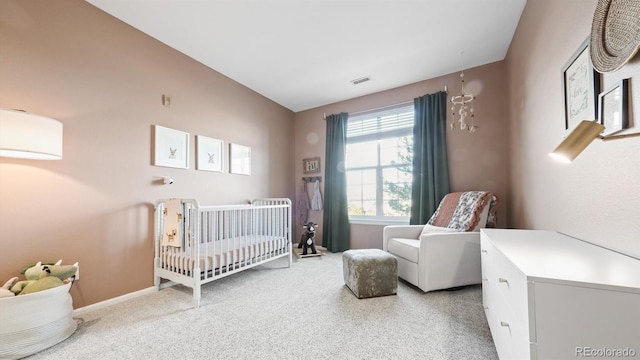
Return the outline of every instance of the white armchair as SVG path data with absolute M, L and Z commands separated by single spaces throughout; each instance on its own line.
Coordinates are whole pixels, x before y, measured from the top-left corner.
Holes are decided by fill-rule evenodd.
M 425 292 L 442 289 L 481 283 L 480 237 L 479 229 L 485 227 L 495 227 L 495 220 L 497 199 L 493 194 L 484 192 L 449 193 L 441 202 L 437 210 L 426 225 L 386 226 L 383 231 L 383 250 L 393 254 L 398 259 L 398 276 Z

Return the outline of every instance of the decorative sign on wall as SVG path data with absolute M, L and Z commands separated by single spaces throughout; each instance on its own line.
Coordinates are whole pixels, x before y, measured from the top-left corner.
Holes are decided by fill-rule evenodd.
M 303 174 L 319 173 L 321 172 L 320 165 L 320 157 L 313 157 L 315 158 L 311 158 L 303 159 Z
M 582 120 L 589 119 L 596 119 L 597 113 L 597 105 L 598 95 L 600 91 L 600 75 L 594 70 L 590 60 L 588 45 L 590 39 L 586 39 L 565 65 L 562 70 L 562 79 L 564 95 L 565 113 L 565 130 L 573 130 Z

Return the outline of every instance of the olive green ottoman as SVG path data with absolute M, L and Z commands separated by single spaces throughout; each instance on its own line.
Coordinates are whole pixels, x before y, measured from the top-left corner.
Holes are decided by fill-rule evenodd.
M 397 294 L 397 259 L 391 254 L 379 249 L 359 249 L 357 250 L 348 250 L 343 252 L 343 273 L 346 286 L 354 293 L 357 298 L 367 298 Z

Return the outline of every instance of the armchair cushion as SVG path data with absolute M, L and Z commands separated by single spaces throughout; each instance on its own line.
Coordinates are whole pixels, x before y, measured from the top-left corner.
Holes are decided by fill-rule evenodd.
M 420 242 L 418 239 L 392 238 L 388 240 L 387 251 L 390 253 L 408 260 L 415 263 L 418 263 L 419 252 L 420 246 Z
M 418 238 L 424 235 L 432 233 L 437 233 L 456 232 L 460 232 L 460 230 L 452 228 L 445 227 L 435 226 L 429 224 L 425 224 L 423 229 Z

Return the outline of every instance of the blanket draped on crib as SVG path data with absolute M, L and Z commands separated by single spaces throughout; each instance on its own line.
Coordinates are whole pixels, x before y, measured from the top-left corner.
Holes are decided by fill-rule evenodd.
M 182 222 L 182 203 L 180 199 L 170 199 L 166 201 L 164 211 L 164 231 L 162 235 L 162 246 L 182 247 L 182 230 L 181 226 Z

